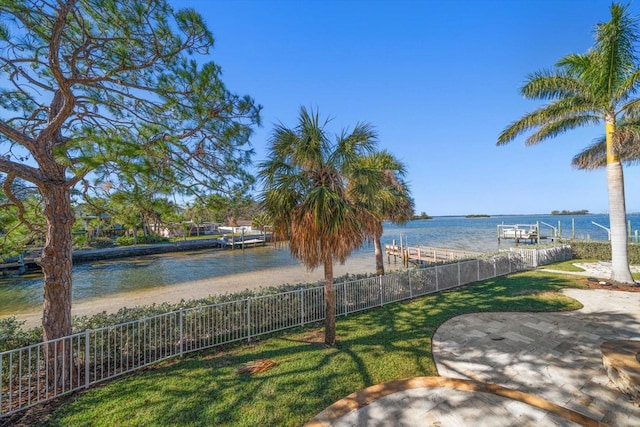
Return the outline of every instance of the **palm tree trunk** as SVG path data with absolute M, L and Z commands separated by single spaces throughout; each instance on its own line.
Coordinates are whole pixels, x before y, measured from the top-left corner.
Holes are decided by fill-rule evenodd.
M 630 271 L 628 259 L 628 246 L 626 223 L 626 211 L 624 189 L 623 171 L 619 156 L 613 146 L 613 135 L 616 128 L 614 115 L 608 115 L 605 120 L 606 153 L 607 165 L 607 183 L 609 202 L 610 230 L 610 238 L 612 258 L 611 280 L 623 283 L 634 283 Z
M 324 286 L 325 308 L 325 343 L 330 346 L 335 345 L 336 328 L 335 324 L 336 310 L 336 297 L 333 279 L 333 261 L 331 257 L 327 257 L 324 261 L 324 276 L 325 282 Z
M 635 283 L 630 272 L 628 257 L 628 246 L 624 189 L 623 171 L 620 161 L 607 164 L 607 181 L 609 200 L 609 207 L 611 238 L 612 262 L 611 280 L 622 283 Z
M 384 261 L 380 238 L 381 238 L 381 234 L 377 234 L 374 238 L 374 246 L 376 266 L 376 275 L 381 276 L 385 274 L 384 267 Z

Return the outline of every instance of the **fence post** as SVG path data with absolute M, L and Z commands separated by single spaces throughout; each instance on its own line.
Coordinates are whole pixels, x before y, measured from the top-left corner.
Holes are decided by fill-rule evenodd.
M 383 289 L 382 280 L 382 276 L 378 276 L 379 280 L 379 288 L 380 302 L 380 306 L 381 308 L 384 304 Z
M 90 369 L 89 365 L 90 361 L 90 348 L 91 348 L 89 340 L 90 340 L 90 332 L 88 328 L 85 332 L 85 388 L 88 388 L 90 384 Z
M 251 340 L 251 318 L 250 314 L 251 310 L 251 297 L 247 297 L 247 311 L 246 315 L 247 329 L 247 341 L 250 342 Z
M 183 310 L 185 309 L 180 309 L 179 312 L 179 329 L 180 341 L 179 339 L 180 345 L 179 354 L 181 358 L 183 356 L 184 342 L 184 333 Z
M 458 286 L 461 286 L 461 269 L 460 262 L 457 263 L 458 279 Z
M 304 326 L 305 322 L 305 313 L 304 296 L 304 292 L 302 288 L 300 288 L 299 291 L 300 296 L 301 318 L 301 326 Z
M 411 275 L 410 271 L 407 271 L 408 279 L 409 289 L 410 295 L 410 299 L 413 299 L 413 293 L 412 288 Z
M 342 282 L 343 297 L 344 313 L 345 317 L 349 316 L 348 315 L 348 310 L 347 291 L 347 283 L 349 282 Z
M 477 276 L 477 281 L 480 281 L 480 260 L 478 259 L 476 259 Z
M 438 264 L 436 264 L 435 267 L 435 277 L 436 287 L 436 291 L 439 291 L 438 274 Z

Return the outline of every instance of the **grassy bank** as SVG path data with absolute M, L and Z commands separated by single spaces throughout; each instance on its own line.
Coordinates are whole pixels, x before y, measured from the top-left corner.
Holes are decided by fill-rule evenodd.
M 337 320 L 338 344 L 329 349 L 322 345 L 322 328 L 306 328 L 253 343 L 201 353 L 165 363 L 71 397 L 43 423 L 50 426 L 84 425 L 91 426 L 133 425 L 178 426 L 212 425 L 245 426 L 264 425 L 299 426 L 333 402 L 355 391 L 376 383 L 413 376 L 437 375 L 431 351 L 431 339 L 438 326 L 450 318 L 460 314 L 484 311 L 552 311 L 578 309 L 579 303 L 556 292 L 561 288 L 579 286 L 577 277 L 540 272 L 528 272 L 480 282 L 459 290 L 431 295 L 408 302 L 395 304 Z M 234 369 L 249 361 L 264 358 L 272 359 L 280 363 L 275 368 L 253 376 L 235 374 Z M 34 419 L 29 424 L 37 425 Z

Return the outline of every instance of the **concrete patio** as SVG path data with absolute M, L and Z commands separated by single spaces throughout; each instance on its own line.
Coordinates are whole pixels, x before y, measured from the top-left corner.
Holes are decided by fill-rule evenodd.
M 640 293 L 605 290 L 566 289 L 565 293 L 585 305 L 581 310 L 559 313 L 478 313 L 464 315 L 448 320 L 436 331 L 433 342 L 433 353 L 440 377 L 424 377 L 394 381 L 373 386 L 355 393 L 327 408 L 307 424 L 317 426 L 518 426 L 640 426 L 640 408 L 612 384 L 603 366 L 600 345 L 609 340 L 640 340 Z

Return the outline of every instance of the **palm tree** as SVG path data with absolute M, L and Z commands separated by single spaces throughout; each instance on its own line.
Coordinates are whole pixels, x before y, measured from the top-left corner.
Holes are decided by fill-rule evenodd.
M 616 123 L 616 131 L 613 137 L 613 147 L 616 151 L 624 165 L 632 165 L 640 163 L 640 118 L 626 118 Z M 572 165 L 580 169 L 590 170 L 599 168 L 606 167 L 607 155 L 607 149 L 606 134 L 596 139 L 594 143 L 575 156 L 572 161 Z
M 413 217 L 414 209 L 414 204 L 408 185 L 404 180 L 406 172 L 404 165 L 390 153 L 384 150 L 372 153 L 359 159 L 358 172 L 349 183 L 350 198 L 360 203 L 367 209 L 374 214 L 379 223 L 376 233 L 373 237 L 374 243 L 377 275 L 384 275 L 384 262 L 381 244 L 381 238 L 383 230 L 382 221 L 386 219 L 397 224 L 402 224 Z
M 630 17 L 625 6 L 611 4 L 611 21 L 596 26 L 594 47 L 584 54 L 571 54 L 561 59 L 553 70 L 537 72 L 529 76 L 521 91 L 524 97 L 531 99 L 551 100 L 547 104 L 515 121 L 500 134 L 497 144 L 502 145 L 511 141 L 524 132 L 535 130 L 526 140 L 527 145 L 535 144 L 575 128 L 604 122 L 606 139 L 606 161 L 612 253 L 612 280 L 624 283 L 633 283 L 628 263 L 625 201 L 624 195 L 623 174 L 619 151 L 615 149 L 617 122 L 628 116 L 633 116 L 640 106 L 640 100 L 631 98 L 638 88 L 640 74 L 633 46 L 637 40 L 635 20 Z
M 260 165 L 259 175 L 264 187 L 261 201 L 265 212 L 272 220 L 274 237 L 289 240 L 291 254 L 311 269 L 324 265 L 325 322 L 325 344 L 335 345 L 335 319 L 336 299 L 333 278 L 333 261 L 337 260 L 343 263 L 352 251 L 360 247 L 368 236 L 372 236 L 377 232 L 378 222 L 372 213 L 348 198 L 347 183 L 350 175 L 357 171 L 356 164 L 358 158 L 374 151 L 376 135 L 370 125 L 358 123 L 350 134 L 344 131 L 332 142 L 325 128 L 329 120 L 321 123 L 317 112 L 309 112 L 303 107 L 300 112 L 297 127 L 290 129 L 281 124 L 276 127 L 270 139 L 270 159 Z

